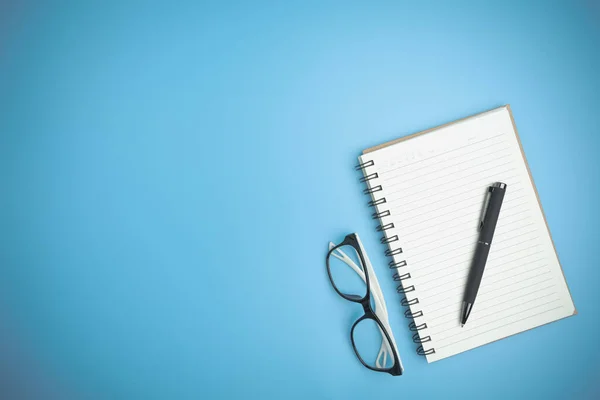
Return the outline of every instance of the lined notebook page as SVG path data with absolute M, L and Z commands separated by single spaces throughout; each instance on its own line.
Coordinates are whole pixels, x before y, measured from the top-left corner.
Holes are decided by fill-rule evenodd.
M 503 107 L 431 131 L 360 156 L 362 164 L 371 160 L 375 164 L 364 169 L 365 176 L 377 173 L 377 178 L 368 181 L 374 200 L 385 198 L 385 202 L 376 206 L 379 213 L 389 210 L 389 215 L 381 218 L 382 225 L 393 223 L 393 228 L 384 231 L 391 250 L 401 248 L 403 252 L 394 256 L 394 262 L 406 261 L 406 266 L 398 269 L 399 274 L 409 273 L 411 277 L 403 281 L 407 300 L 418 299 L 419 303 L 410 306 L 412 312 L 423 311 L 423 316 L 415 318 L 416 326 L 426 323 L 427 327 L 419 331 L 420 338 L 430 341 L 423 344 L 424 349 L 435 349 L 435 353 L 427 356 L 429 363 L 574 314 L 575 310 L 521 150 L 508 107 Z M 488 260 L 476 302 L 467 324 L 461 328 L 459 321 L 462 298 L 478 233 L 478 226 L 488 185 L 498 181 L 506 183 L 507 189 Z

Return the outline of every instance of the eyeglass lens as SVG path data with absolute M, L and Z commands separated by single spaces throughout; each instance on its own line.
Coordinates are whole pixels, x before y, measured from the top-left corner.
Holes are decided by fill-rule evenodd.
M 352 332 L 352 339 L 355 350 L 364 363 L 370 367 L 377 370 L 386 370 L 392 368 L 395 362 L 394 358 L 389 353 L 385 355 L 380 353 L 381 345 L 386 345 L 388 350 L 391 348 L 390 344 L 378 323 L 373 318 L 364 318 L 357 323 Z
M 364 298 L 367 293 L 367 286 L 365 281 L 361 278 L 360 274 L 364 275 L 364 268 L 360 256 L 353 246 L 349 245 L 344 245 L 333 251 L 329 258 L 329 268 L 333 284 L 341 294 L 354 300 Z M 338 258 L 341 254 L 338 250 L 344 253 L 347 258 L 343 261 Z M 350 264 L 349 263 L 354 265 L 354 269 Z

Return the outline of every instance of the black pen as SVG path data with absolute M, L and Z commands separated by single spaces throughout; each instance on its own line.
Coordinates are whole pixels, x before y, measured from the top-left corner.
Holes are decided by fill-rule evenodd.
M 465 324 L 473 307 L 478 292 L 488 256 L 506 189 L 507 185 L 505 183 L 497 182 L 488 188 L 481 221 L 479 227 L 480 232 L 468 278 L 461 311 L 461 327 Z

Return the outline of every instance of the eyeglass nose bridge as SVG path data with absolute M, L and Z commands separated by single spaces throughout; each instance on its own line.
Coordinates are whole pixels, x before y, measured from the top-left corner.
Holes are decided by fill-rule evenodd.
M 374 315 L 375 313 L 371 305 L 370 299 L 371 295 L 370 294 L 363 298 L 363 299 L 360 303 L 363 309 L 365 315 L 368 316 Z

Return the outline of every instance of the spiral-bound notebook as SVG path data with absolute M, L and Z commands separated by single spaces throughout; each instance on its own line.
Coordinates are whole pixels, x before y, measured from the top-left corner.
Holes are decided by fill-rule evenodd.
M 370 206 L 376 208 L 372 218 L 380 219 L 381 242 L 387 245 L 386 255 L 392 258 L 388 265 L 395 270 L 394 279 L 399 281 L 398 292 L 403 294 L 402 304 L 409 307 L 404 315 L 414 320 L 409 324 L 419 351 L 430 363 L 574 314 L 576 310 L 564 277 L 514 123 L 509 105 L 496 109 L 365 150 L 359 160 L 367 187 L 364 192 L 371 196 Z M 461 302 L 478 233 L 478 226 L 487 187 L 497 181 L 505 182 L 508 186 L 479 293 L 468 323 L 461 328 L 459 318 Z

